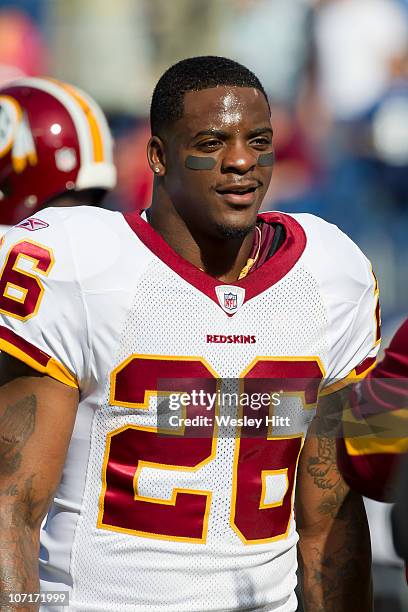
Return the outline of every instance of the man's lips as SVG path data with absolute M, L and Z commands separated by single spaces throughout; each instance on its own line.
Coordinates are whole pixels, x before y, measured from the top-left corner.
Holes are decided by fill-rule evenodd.
M 256 191 L 261 185 L 261 183 L 257 181 L 250 181 L 252 182 L 233 183 L 222 185 L 215 188 L 216 193 L 227 203 L 234 204 L 246 204 L 244 205 L 252 204 L 255 200 Z
M 255 190 L 262 185 L 259 181 L 248 181 L 244 182 L 235 182 L 218 185 L 215 189 L 218 193 L 222 194 L 227 193 L 237 193 L 239 194 L 256 191 Z

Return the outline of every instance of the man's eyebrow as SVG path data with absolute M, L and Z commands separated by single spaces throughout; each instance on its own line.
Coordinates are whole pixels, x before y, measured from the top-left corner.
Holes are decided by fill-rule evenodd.
M 249 136 L 253 137 L 258 135 L 268 133 L 272 136 L 273 136 L 273 129 L 272 131 L 271 127 L 266 127 L 266 126 L 262 128 L 257 128 L 249 132 Z
M 193 136 L 193 139 L 195 139 L 202 136 L 213 136 L 221 138 L 225 138 L 227 135 L 227 133 L 221 130 L 220 130 L 209 128 L 210 129 L 200 131 Z
M 221 139 L 228 137 L 228 133 L 222 130 L 210 128 L 209 129 L 200 131 L 193 136 L 193 140 L 200 137 L 205 136 L 210 136 L 217 137 Z M 267 133 L 273 136 L 273 130 L 268 125 L 264 127 L 254 129 L 249 131 L 249 137 L 254 137 L 263 134 Z

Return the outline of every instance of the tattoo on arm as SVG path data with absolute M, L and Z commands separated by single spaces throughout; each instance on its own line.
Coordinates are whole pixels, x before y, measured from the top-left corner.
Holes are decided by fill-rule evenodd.
M 9 502 L 2 506 L 0 517 L 0 525 L 3 521 L 1 519 L 7 517 L 7 529 L 0 529 L 0 590 L 6 592 L 27 592 L 38 591 L 38 569 L 39 537 L 36 528 L 45 514 L 52 498 L 53 491 L 49 491 L 40 498 L 36 493 L 35 480 L 38 474 L 34 473 L 24 480 L 20 490 L 21 494 L 16 498 L 15 492 L 19 489 L 17 482 L 10 486 Z
M 347 492 L 348 488 L 343 479 L 337 466 L 336 455 L 335 440 L 319 437 L 317 442 L 318 446 L 318 450 L 317 455 L 308 458 L 307 470 L 308 474 L 312 477 L 315 485 L 324 492 L 320 503 L 318 507 L 318 512 L 322 515 L 329 515 L 333 518 L 336 518 L 339 507 Z
M 14 497 L 18 496 L 19 492 L 18 484 L 14 483 L 10 484 L 6 487 L 0 490 L 0 497 Z
M 10 475 L 14 473 L 19 469 L 22 457 L 21 452 L 34 430 L 37 405 L 35 395 L 29 395 L 12 405 L 7 407 L 4 413 L 0 418 L 0 475 Z
M 342 477 L 337 465 L 336 439 L 338 436 L 341 425 L 342 411 L 344 401 L 344 391 L 334 397 L 321 402 L 319 413 L 312 426 L 312 433 L 315 437 L 317 445 L 316 453 L 308 457 L 306 468 L 308 475 L 312 477 L 314 485 L 320 490 L 320 501 L 317 511 L 322 517 L 327 516 L 335 519 L 339 509 L 348 491 L 348 487 Z
M 369 532 L 363 503 L 360 496 L 350 491 L 338 469 L 336 459 L 336 434 L 332 430 L 327 436 L 317 431 L 317 453 L 309 457 L 305 466 L 307 473 L 313 480 L 313 484 L 320 492 L 317 512 L 323 522 L 328 521 L 328 528 L 323 539 L 309 540 L 307 547 L 307 559 L 304 571 L 307 576 L 303 596 L 306 610 L 314 612 L 342 612 L 346 609 L 350 612 L 369 612 L 371 608 L 371 557 Z
M 362 500 L 350 498 L 344 502 L 335 525 L 327 540 L 326 546 L 312 546 L 308 559 L 308 575 L 307 585 L 303 593 L 306 612 L 343 612 L 347 609 L 351 612 L 371 612 L 372 608 L 371 577 L 371 559 L 369 535 Z
M 40 492 L 42 487 L 37 486 L 41 481 L 41 475 L 34 472 L 26 474 L 22 477 L 19 472 L 25 447 L 34 432 L 36 423 L 37 403 L 36 395 L 31 394 L 7 407 L 0 418 L 0 476 L 4 477 L 4 484 L 0 490 L 0 592 L 27 592 L 38 591 L 38 566 L 39 538 L 38 527 L 49 506 L 53 491 Z

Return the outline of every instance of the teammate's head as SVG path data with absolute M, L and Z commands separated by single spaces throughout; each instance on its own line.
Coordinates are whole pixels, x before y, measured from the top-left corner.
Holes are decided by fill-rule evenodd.
M 98 204 L 108 190 L 116 185 L 116 174 L 112 153 L 113 146 L 111 134 L 103 112 L 93 99 L 73 86 L 50 79 L 38 78 L 24 78 L 13 82 L 0 89 L 0 224 L 14 224 L 47 205 L 58 204 L 69 194 L 72 203 Z
M 153 205 L 167 201 L 191 229 L 226 237 L 241 237 L 255 226 L 256 216 L 270 181 L 273 163 L 272 135 L 269 106 L 265 92 L 258 78 L 249 69 L 234 61 L 221 57 L 207 56 L 186 59 L 168 69 L 159 80 L 154 91 L 151 106 L 151 122 L 152 136 L 148 149 L 149 163 L 156 177 Z

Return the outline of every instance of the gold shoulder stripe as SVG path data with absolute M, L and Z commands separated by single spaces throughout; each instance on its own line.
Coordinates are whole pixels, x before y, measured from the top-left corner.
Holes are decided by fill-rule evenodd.
M 347 451 L 350 456 L 354 456 L 389 453 L 396 454 L 405 453 L 408 449 L 408 438 L 406 435 L 408 424 L 408 409 L 404 408 L 393 410 L 387 410 L 368 416 L 364 419 L 358 419 L 354 414 L 349 404 L 343 409 L 343 433 Z
M 22 350 L 6 340 L 0 338 L 0 350 L 1 350 L 21 361 L 38 372 L 43 373 L 69 386 L 75 388 L 79 387 L 77 380 L 65 366 L 51 356 L 45 366 L 41 364 Z
M 329 385 L 320 392 L 320 398 L 331 394 L 366 377 L 369 372 L 375 367 L 376 361 L 374 360 L 367 368 L 357 374 L 357 368 L 353 369 L 347 376 L 342 379 L 335 382 Z
M 369 436 L 361 438 L 345 438 L 345 444 L 347 451 L 350 456 L 359 456 L 377 454 L 402 454 L 408 452 L 408 438 L 379 438 L 374 436 L 368 437 Z

